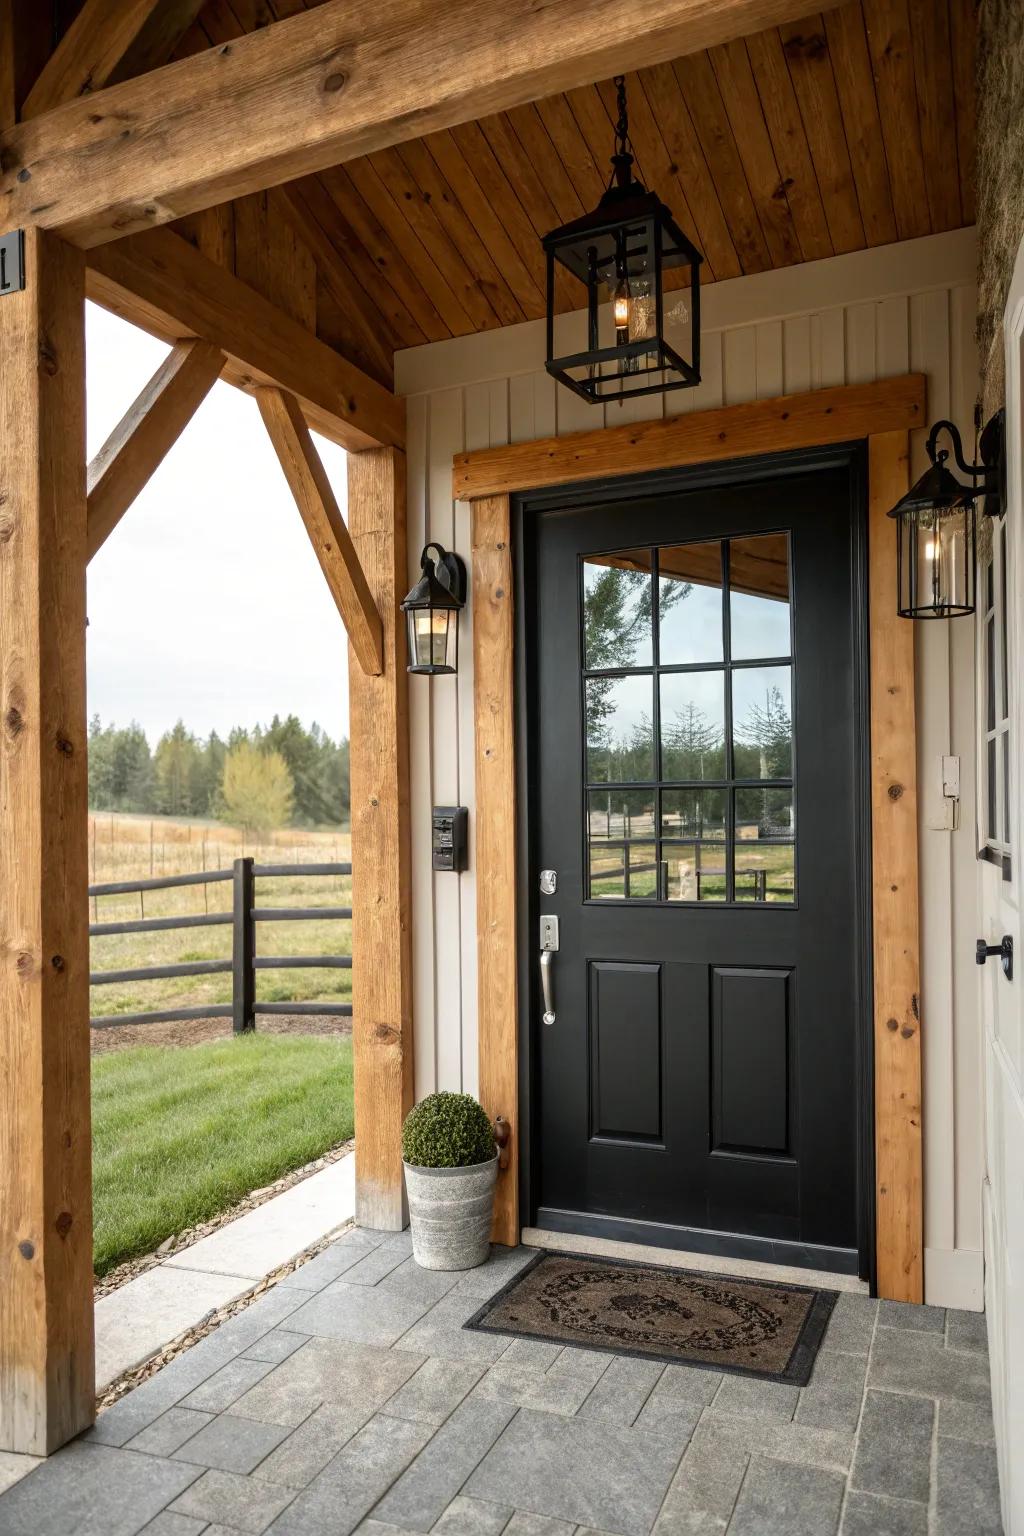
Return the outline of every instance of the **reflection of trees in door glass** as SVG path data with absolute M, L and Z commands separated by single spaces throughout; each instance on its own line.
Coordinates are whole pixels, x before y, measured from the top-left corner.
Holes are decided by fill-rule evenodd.
M 779 669 L 755 669 L 733 672 L 734 775 L 738 778 L 772 779 L 790 777 L 792 770 L 792 727 L 789 692 L 789 668 Z

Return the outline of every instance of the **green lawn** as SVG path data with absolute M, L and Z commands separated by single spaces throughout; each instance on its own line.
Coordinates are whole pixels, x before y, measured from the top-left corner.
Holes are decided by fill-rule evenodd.
M 247 1193 L 312 1160 L 354 1133 L 351 1040 L 303 1036 L 255 1035 L 187 1048 L 140 1047 L 98 1056 L 92 1062 L 94 1185 L 94 1265 L 100 1276 L 127 1258 L 153 1250 L 167 1237 L 217 1214 Z

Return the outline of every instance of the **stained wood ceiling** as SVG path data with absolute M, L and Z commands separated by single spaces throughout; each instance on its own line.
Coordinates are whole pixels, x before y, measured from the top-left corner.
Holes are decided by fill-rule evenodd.
M 974 221 L 974 0 L 860 0 L 831 11 L 627 77 L 632 138 L 640 175 L 663 197 L 704 255 L 704 283 L 955 228 Z M 539 317 L 544 311 L 544 272 L 539 236 L 593 206 L 606 184 L 614 111 L 613 88 L 607 81 L 364 157 L 261 198 L 185 222 L 189 235 L 257 288 L 279 280 L 284 247 L 291 293 L 267 292 L 378 376 L 389 378 L 393 350 Z M 304 0 L 209 0 L 178 50 L 189 54 L 301 10 Z M 557 292 L 560 309 L 578 308 L 582 291 L 566 276 Z

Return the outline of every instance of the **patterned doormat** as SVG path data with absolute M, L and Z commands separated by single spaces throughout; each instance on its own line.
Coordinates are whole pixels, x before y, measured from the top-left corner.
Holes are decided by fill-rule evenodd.
M 536 1259 L 464 1325 L 468 1328 L 655 1359 L 800 1385 L 807 1384 L 837 1293 L 828 1290 L 643 1264 L 540 1251 Z

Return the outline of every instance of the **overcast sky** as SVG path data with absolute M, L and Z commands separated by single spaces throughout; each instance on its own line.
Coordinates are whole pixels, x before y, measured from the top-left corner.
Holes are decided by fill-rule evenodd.
M 138 719 L 154 744 L 180 717 L 200 736 L 294 712 L 308 726 L 315 720 L 334 737 L 347 733 L 347 651 L 344 631 L 253 400 L 222 381 L 215 386 L 152 480 L 88 567 L 88 711 L 120 726 Z M 87 308 L 88 454 L 92 457 L 169 350 L 144 333 L 90 303 Z M 340 505 L 345 510 L 345 453 L 334 445 L 316 438 Z

